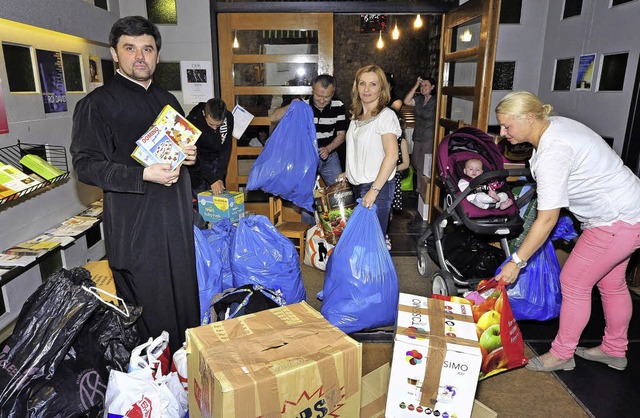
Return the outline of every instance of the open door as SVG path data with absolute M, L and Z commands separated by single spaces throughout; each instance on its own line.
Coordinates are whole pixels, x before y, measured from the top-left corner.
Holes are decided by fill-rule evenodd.
M 436 119 L 437 119 L 433 153 L 434 157 L 432 166 L 429 211 L 428 219 L 429 223 L 441 213 L 440 191 L 437 180 L 436 156 L 438 147 L 444 136 L 462 126 L 469 125 L 487 131 L 490 112 L 492 83 L 499 22 L 499 16 L 501 0 L 471 0 L 443 15 L 440 55 L 440 75 Z

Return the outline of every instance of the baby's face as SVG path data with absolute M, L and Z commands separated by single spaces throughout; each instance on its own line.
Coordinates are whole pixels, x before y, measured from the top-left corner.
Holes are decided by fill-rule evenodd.
M 475 178 L 483 173 L 483 169 L 481 163 L 477 161 L 470 161 L 472 162 L 468 162 L 465 166 L 464 173 L 471 178 Z

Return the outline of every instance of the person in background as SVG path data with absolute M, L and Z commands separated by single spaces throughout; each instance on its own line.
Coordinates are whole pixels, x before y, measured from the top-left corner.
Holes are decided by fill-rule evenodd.
M 191 180 L 192 196 L 196 199 L 198 193 L 211 190 L 216 195 L 222 193 L 225 189 L 224 182 L 231 153 L 233 139 L 232 134 L 234 126 L 234 118 L 222 99 L 212 98 L 195 106 L 188 115 L 187 119 L 203 132 L 196 143 L 198 151 L 198 158 L 195 164 L 188 167 Z
M 504 265 L 496 279 L 511 283 L 517 279 L 520 270 L 545 241 L 557 222 L 561 208 L 568 208 L 582 224 L 582 232 L 560 274 L 562 298 L 558 332 L 548 352 L 531 360 L 526 367 L 530 370 L 542 372 L 561 370 L 571 370 L 575 367 L 574 354 L 587 360 L 603 363 L 617 370 L 625 370 L 627 363 L 628 329 L 632 313 L 631 297 L 626 282 L 625 271 L 632 253 L 640 247 L 640 180 L 598 134 L 580 122 L 565 117 L 551 116 L 552 105 L 542 103 L 538 97 L 529 92 L 518 91 L 507 94 L 496 106 L 496 116 L 500 126 L 500 134 L 512 144 L 530 143 L 534 149 L 530 162 L 531 170 L 537 185 L 538 205 L 537 216 L 521 246 L 512 255 L 512 260 Z M 600 345 L 588 348 L 578 346 L 580 337 L 590 317 L 593 286 L 597 286 L 601 295 L 605 319 L 604 337 Z
M 303 100 L 312 107 L 320 160 L 318 172 L 327 186 L 336 182 L 338 177 L 342 170 L 337 149 L 344 144 L 347 125 L 344 103 L 334 97 L 336 81 L 332 75 L 322 74 L 315 78 L 312 85 L 312 98 Z M 271 117 L 272 122 L 279 122 L 287 112 L 289 104 L 275 110 Z
M 340 175 L 341 181 L 345 178 L 353 185 L 356 196 L 361 198 L 361 204 L 367 208 L 372 208 L 375 202 L 377 215 L 383 234 L 386 234 L 390 212 L 395 190 L 395 175 L 398 158 L 398 138 L 402 133 L 396 113 L 386 105 L 390 102 L 390 88 L 383 69 L 376 65 L 365 65 L 357 71 L 352 88 L 352 102 L 350 109 L 351 120 L 346 137 L 346 172 Z
M 427 172 L 423 172 L 425 158 L 425 154 L 432 154 L 434 145 L 435 123 L 436 112 L 435 81 L 432 77 L 423 76 L 419 76 L 414 86 L 407 94 L 403 101 L 405 105 L 414 107 L 414 111 L 415 123 L 412 137 L 413 145 L 411 156 L 411 163 L 416 171 L 418 177 L 425 175 L 431 177 L 431 167 L 426 167 Z M 419 89 L 420 94 L 417 93 Z
M 165 105 L 170 105 L 179 112 L 183 113 L 180 103 L 173 95 L 154 84 L 152 80 L 159 58 L 161 36 L 157 26 L 139 15 L 118 19 L 112 27 L 109 37 L 111 55 L 119 67 L 113 78 L 103 86 L 97 88 L 77 103 L 73 115 L 71 151 L 73 165 L 79 181 L 102 188 L 104 201 L 104 228 L 107 258 L 114 277 L 117 294 L 127 302 L 142 307 L 142 314 L 137 324 L 142 341 L 158 337 L 165 330 L 170 334 L 169 347 L 174 353 L 184 342 L 186 328 L 199 326 L 199 298 L 196 272 L 190 180 L 186 166 L 195 164 L 197 151 L 195 146 L 185 146 L 185 166 L 173 170 L 169 164 L 154 164 L 145 168 L 130 156 L 136 145 L 136 140 L 147 131 Z
M 492 183 L 481 185 L 467 195 L 466 199 L 474 205 L 482 209 L 497 208 L 504 210 L 513 205 L 513 200 L 504 192 L 497 192 L 494 188 Z M 458 187 L 460 191 L 465 191 L 469 186 L 471 180 L 483 174 L 483 167 L 482 163 L 479 159 L 471 158 L 465 162 L 463 172 L 468 178 L 461 178 L 458 183 Z M 505 184 L 502 181 L 500 185 Z

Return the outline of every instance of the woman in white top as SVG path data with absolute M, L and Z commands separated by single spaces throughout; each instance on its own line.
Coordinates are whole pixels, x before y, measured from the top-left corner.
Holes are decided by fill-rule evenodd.
M 627 364 L 626 353 L 628 342 L 627 333 L 632 311 L 632 303 L 625 277 L 625 271 L 632 253 L 640 247 L 640 181 L 598 134 L 579 122 L 563 117 L 551 117 L 552 106 L 542 103 L 539 98 L 529 92 L 512 92 L 503 98 L 496 107 L 496 115 L 501 127 L 500 133 L 512 144 L 527 142 L 533 145 L 534 152 L 530 161 L 532 173 L 537 184 L 538 202 L 537 217 L 521 246 L 496 277 L 509 283 L 515 281 L 521 268 L 546 240 L 557 221 L 561 208 L 568 208 L 582 224 L 582 232 L 561 273 L 562 304 L 558 332 L 549 352 L 530 360 L 526 368 L 536 371 L 572 370 L 575 366 L 574 354 L 587 360 L 601 362 L 615 369 L 624 370 Z M 601 295 L 606 325 L 601 345 L 589 348 L 578 347 L 579 339 L 590 317 L 592 288 L 596 284 Z
M 375 202 L 378 217 L 383 233 L 386 233 L 395 187 L 395 175 L 398 156 L 398 144 L 397 139 L 401 134 L 401 128 L 395 112 L 386 106 L 390 99 L 390 88 L 383 69 L 376 65 L 368 65 L 358 69 L 352 88 L 351 121 L 346 136 L 346 172 L 341 175 L 341 180 L 345 177 L 354 187 L 354 193 L 363 200 L 361 204 L 367 208 L 372 208 Z

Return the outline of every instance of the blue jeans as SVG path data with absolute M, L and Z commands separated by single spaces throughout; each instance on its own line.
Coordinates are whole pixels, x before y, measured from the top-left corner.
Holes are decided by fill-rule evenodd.
M 318 168 L 318 172 L 327 186 L 332 184 L 336 182 L 338 177 L 342 172 L 342 168 L 340 162 L 337 152 L 331 152 L 325 161 L 320 159 Z
M 395 191 L 395 178 L 390 181 L 387 181 L 378 194 L 375 203 L 377 210 L 377 215 L 383 234 L 386 234 L 388 225 L 391 208 Z M 354 186 L 354 194 L 361 199 L 370 189 L 373 183 L 367 183 Z
M 320 159 L 318 167 L 318 172 L 327 186 L 335 183 L 338 177 L 342 172 L 339 156 L 338 156 L 337 152 L 331 152 L 325 161 Z M 314 225 L 315 221 L 313 213 L 302 210 L 302 221 Z

